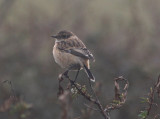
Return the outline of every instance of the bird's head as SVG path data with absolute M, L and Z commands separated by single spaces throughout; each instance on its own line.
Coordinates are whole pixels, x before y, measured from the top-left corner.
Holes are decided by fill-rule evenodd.
M 71 36 L 75 36 L 74 35 L 73 33 L 69 31 L 64 30 L 59 32 L 55 35 L 54 35 L 50 37 L 54 38 L 58 40 L 67 39 L 71 37 Z

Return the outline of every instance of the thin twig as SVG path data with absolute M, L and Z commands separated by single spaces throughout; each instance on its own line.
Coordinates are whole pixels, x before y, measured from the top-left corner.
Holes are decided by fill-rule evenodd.
M 117 78 L 115 78 L 115 96 L 113 102 L 109 105 L 106 106 L 105 111 L 108 111 L 108 113 L 112 110 L 118 109 L 123 106 L 124 102 L 125 103 L 127 99 L 127 93 L 129 85 L 129 84 L 128 80 L 124 78 L 121 76 Z M 124 83 L 124 85 L 122 93 L 120 93 L 120 87 L 118 82 L 120 81 L 123 81 Z
M 104 109 L 101 103 L 100 102 L 100 101 L 97 96 L 95 92 L 91 83 L 91 80 L 89 78 L 89 83 L 91 90 L 94 95 L 96 99 L 97 104 L 96 102 L 96 104 L 101 111 L 101 112 L 105 119 L 109 119 L 110 118 L 106 113 L 104 110 Z
M 102 111 L 100 110 L 95 108 L 88 105 L 84 103 L 84 104 L 86 107 L 96 111 Z
M 158 96 L 159 95 L 160 81 L 160 76 L 159 74 L 157 82 L 155 83 L 154 88 L 150 90 L 149 96 L 149 100 L 148 104 L 149 102 L 149 107 L 147 109 L 147 116 L 149 116 L 151 109 L 154 103 L 154 95 L 157 89 Z
M 89 78 L 89 84 L 92 94 L 93 92 L 94 97 L 90 96 L 87 92 L 88 91 L 84 90 L 83 86 L 79 85 L 81 84 L 76 83 L 69 78 L 69 76 L 66 76 L 68 77 L 64 77 L 67 78 L 70 83 L 71 87 L 75 87 L 76 91 L 77 89 L 78 94 L 82 95 L 84 98 L 93 104 L 95 104 L 98 108 L 98 109 L 91 107 L 85 104 L 85 106 L 86 106 L 91 109 L 94 110 L 99 111 L 102 115 L 104 118 L 105 119 L 110 119 L 110 111 L 116 109 L 120 108 L 125 102 L 126 100 L 128 87 L 129 85 L 128 81 L 122 77 L 119 77 L 115 79 L 115 98 L 117 101 L 117 97 L 118 95 L 118 99 L 120 103 L 116 105 L 112 105 L 105 108 L 104 109 L 100 101 L 97 96 L 97 94 L 94 90 L 90 80 Z M 123 89 L 123 93 L 120 94 L 120 91 L 118 81 L 124 81 L 125 83 L 125 85 Z M 63 80 L 62 75 L 59 75 L 59 89 L 62 94 L 63 94 L 63 88 L 60 84 L 62 80 Z
M 142 98 L 144 99 L 144 103 L 145 101 L 148 105 L 148 108 L 144 108 L 146 109 L 140 112 L 142 113 L 139 114 L 140 118 L 142 116 L 144 116 L 143 119 L 147 119 L 149 116 L 152 109 L 153 105 L 156 105 L 158 108 L 158 106 L 155 102 L 154 104 L 155 93 L 157 93 L 159 98 L 160 94 L 160 76 L 159 74 L 157 82 L 154 84 L 153 89 L 151 86 L 150 91 L 147 98 Z M 154 118 L 155 119 L 160 116 L 158 115 L 160 114 L 156 114 Z
M 89 101 L 97 105 L 98 107 L 101 111 L 100 111 L 104 118 L 106 119 L 110 119 L 108 116 L 105 112 L 101 104 L 100 103 L 100 102 L 97 97 L 93 89 L 92 85 L 90 85 L 91 89 L 94 94 L 96 98 L 96 100 L 91 97 L 92 96 L 86 95 L 87 94 L 83 92 L 77 85 L 77 84 L 68 77 L 69 82 L 70 80 L 71 85 L 75 86 L 79 93 L 85 98 Z

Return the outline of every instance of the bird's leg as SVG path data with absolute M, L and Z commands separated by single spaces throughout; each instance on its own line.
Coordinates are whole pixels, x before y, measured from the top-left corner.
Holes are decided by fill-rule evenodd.
M 69 70 L 70 69 L 66 70 L 63 74 L 62 72 L 62 76 L 66 76 L 64 77 L 69 78 L 68 74 Z
M 75 82 L 76 82 L 80 69 L 81 68 L 78 68 L 74 81 Z
M 70 70 L 72 70 L 74 66 L 75 65 L 71 66 L 63 73 L 62 72 L 62 76 L 65 76 L 65 78 L 69 78 L 68 74 Z

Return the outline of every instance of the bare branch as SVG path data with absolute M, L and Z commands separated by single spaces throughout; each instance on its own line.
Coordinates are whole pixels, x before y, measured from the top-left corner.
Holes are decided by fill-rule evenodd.
M 84 104 L 86 107 L 96 111 L 100 111 L 100 110 L 90 106 L 86 104 Z
M 157 82 L 154 84 L 153 89 L 151 86 L 150 91 L 147 98 L 141 98 L 145 101 L 142 102 L 146 102 L 148 106 L 148 109 L 147 107 L 144 111 L 140 111 L 142 112 L 139 114 L 140 117 L 143 116 L 143 119 L 146 119 L 150 114 L 151 110 L 154 104 L 155 106 L 156 104 L 157 108 L 159 106 L 155 103 L 154 103 L 155 93 L 159 94 L 158 95 L 159 98 L 160 96 L 160 76 L 159 74 Z M 154 118 L 155 119 L 157 119 L 159 116 L 159 114 L 156 114 Z
M 147 109 L 147 116 L 149 116 L 152 106 L 154 103 L 154 95 L 156 91 L 159 97 L 160 95 L 160 76 L 159 74 L 158 79 L 153 88 L 153 90 L 151 87 L 149 95 L 149 102 L 148 100 L 149 107 Z M 156 103 L 156 105 L 157 105 L 157 104 Z
M 115 78 L 115 97 L 111 104 L 106 106 L 105 112 L 106 111 L 110 112 L 112 110 L 118 109 L 123 106 L 123 105 L 126 101 L 127 97 L 127 93 L 129 85 L 129 84 L 128 80 L 124 78 L 121 76 L 117 78 Z M 121 91 L 119 83 L 117 82 L 122 81 L 124 82 L 124 85 L 122 93 L 121 94 L 120 89 Z
M 119 108 L 126 102 L 127 92 L 129 84 L 127 80 L 122 77 L 115 78 L 115 100 L 120 102 L 116 104 L 113 104 L 113 102 L 110 106 L 106 106 L 104 109 L 100 101 L 97 96 L 97 92 L 95 92 L 92 85 L 90 80 L 89 79 L 89 84 L 91 92 L 92 92 L 93 96 L 89 94 L 85 88 L 79 84 L 74 82 L 75 81 L 72 81 L 68 76 L 64 78 L 67 78 L 70 83 L 70 87 L 74 90 L 74 88 L 77 90 L 72 92 L 76 92 L 82 96 L 87 100 L 98 107 L 98 109 L 92 107 L 86 104 L 84 105 L 91 109 L 97 111 L 99 111 L 102 115 L 104 118 L 105 119 L 110 119 L 110 116 L 109 115 L 111 110 L 117 109 Z M 59 92 L 60 92 L 59 94 L 63 95 L 64 91 L 65 92 L 63 88 L 60 84 L 63 80 L 63 76 L 60 74 L 58 79 L 59 81 Z M 123 81 L 125 85 L 123 89 L 123 91 L 124 92 L 120 93 L 120 87 L 118 82 L 120 81 Z M 96 84 L 97 89 L 98 88 L 100 84 Z M 68 88 L 66 89 L 69 89 L 69 85 Z

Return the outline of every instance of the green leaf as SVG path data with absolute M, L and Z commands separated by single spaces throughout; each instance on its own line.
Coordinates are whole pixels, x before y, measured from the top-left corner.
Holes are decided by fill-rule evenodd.
M 113 100 L 113 103 L 118 104 L 122 103 L 118 100 Z
M 149 102 L 149 99 L 144 97 L 140 97 L 141 101 L 141 103 L 144 103 Z
M 151 94 L 153 92 L 153 88 L 151 86 L 150 88 Z
M 139 117 L 142 119 L 145 119 L 147 116 L 147 111 L 145 109 L 143 112 L 142 110 L 138 116 Z

